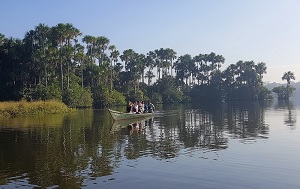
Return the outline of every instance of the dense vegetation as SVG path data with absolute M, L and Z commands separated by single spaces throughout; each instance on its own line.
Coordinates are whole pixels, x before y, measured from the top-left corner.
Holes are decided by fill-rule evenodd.
M 188 54 L 178 56 L 174 50 L 169 48 L 156 49 L 145 54 L 136 53 L 133 49 L 128 49 L 120 53 L 107 37 L 84 35 L 75 27 L 71 24 L 60 23 L 52 27 L 42 24 L 27 32 L 23 39 L 7 38 L 0 33 L 0 88 L 1 92 L 0 97 L 1 101 L 25 99 L 29 101 L 34 100 L 45 100 L 54 99 L 59 100 L 72 107 L 87 107 L 91 106 L 98 107 L 116 104 L 124 104 L 126 100 L 146 100 L 151 99 L 157 103 L 164 103 L 197 101 L 246 100 L 271 98 L 271 91 L 267 90 L 263 85 L 262 79 L 267 69 L 266 64 L 262 62 L 256 63 L 252 61 L 239 61 L 221 70 L 221 66 L 225 62 L 225 58 L 212 52 L 208 54 L 200 53 L 193 57 Z
M 23 116 L 32 115 L 47 114 L 64 113 L 68 113 L 74 111 L 74 109 L 68 108 L 64 103 L 57 101 L 53 100 L 49 100 L 47 101 L 41 101 L 29 102 L 25 101 L 13 102 L 0 102 L 0 116 L 7 117 Z
M 278 99 L 289 99 L 289 97 L 293 96 L 293 94 L 295 90 L 295 88 L 291 86 L 290 87 L 291 81 L 291 80 L 295 80 L 295 77 L 293 72 L 289 71 L 287 73 L 286 71 L 282 77 L 282 80 L 286 80 L 287 82 L 287 83 L 286 87 L 282 86 L 278 86 L 273 88 L 272 90 L 275 94 L 276 93 Z

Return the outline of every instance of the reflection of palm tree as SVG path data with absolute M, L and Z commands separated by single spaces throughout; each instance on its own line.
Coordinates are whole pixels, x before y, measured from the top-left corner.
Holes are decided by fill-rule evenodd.
M 233 134 L 237 137 L 241 138 L 256 137 L 261 137 L 266 138 L 266 136 L 268 129 L 267 125 L 264 122 L 264 110 L 265 106 L 263 106 L 257 102 L 258 103 L 254 103 L 236 104 L 228 104 L 228 117 L 226 118 L 228 123 L 228 127 L 230 131 Z
M 287 100 L 282 100 L 284 101 L 278 101 L 282 103 L 279 103 L 288 110 L 287 118 L 285 118 L 284 123 L 287 126 L 291 128 L 294 128 L 296 121 L 296 117 L 294 116 L 293 109 L 294 111 L 293 103 L 291 101 Z

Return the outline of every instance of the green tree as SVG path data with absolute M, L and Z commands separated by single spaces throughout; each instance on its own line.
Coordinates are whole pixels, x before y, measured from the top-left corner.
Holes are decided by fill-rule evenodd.
M 293 72 L 289 71 L 287 73 L 286 71 L 282 77 L 282 80 L 286 80 L 287 81 L 286 92 L 285 98 L 288 99 L 289 99 L 289 97 L 293 95 L 293 91 L 295 90 L 291 87 L 290 86 L 291 80 L 295 80 L 295 77 Z
M 114 89 L 113 88 L 113 79 L 115 78 L 114 75 L 116 75 L 115 71 L 117 71 L 113 69 L 113 65 L 114 67 L 116 63 L 117 63 L 119 55 L 120 55 L 119 51 L 117 50 L 115 45 L 110 45 L 108 49 L 110 50 L 110 64 L 111 62 L 110 67 L 110 90 Z
M 150 86 L 152 79 L 152 78 L 156 77 L 155 76 L 151 70 L 148 70 L 145 75 L 145 78 L 148 78 L 148 83 L 147 81 L 148 85 L 149 86 Z
M 295 77 L 293 72 L 289 71 L 287 73 L 286 71 L 282 77 L 282 80 L 286 80 L 287 81 L 287 85 L 290 85 L 291 80 L 295 80 Z
M 189 85 L 188 84 L 188 78 L 190 77 L 191 73 L 193 73 L 195 69 L 194 63 L 192 59 L 191 55 L 187 54 L 184 55 L 179 57 L 175 63 L 174 64 L 174 68 L 176 73 L 176 77 L 178 80 L 180 84 L 180 85 L 184 85 L 184 78 L 186 80 L 185 84 Z
M 274 87 L 272 90 L 272 92 L 276 93 L 278 99 L 290 99 L 288 98 L 292 96 L 295 89 L 294 87 L 288 87 L 288 88 L 284 86 L 277 86 L 279 87 Z

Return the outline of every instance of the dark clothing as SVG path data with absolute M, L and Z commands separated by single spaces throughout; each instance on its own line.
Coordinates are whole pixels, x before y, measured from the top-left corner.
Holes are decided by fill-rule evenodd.
M 147 106 L 147 112 L 149 113 L 153 113 L 155 109 L 154 105 L 152 103 L 148 103 Z
M 131 112 L 131 108 L 133 108 L 129 105 L 127 105 L 126 112 L 129 113 Z

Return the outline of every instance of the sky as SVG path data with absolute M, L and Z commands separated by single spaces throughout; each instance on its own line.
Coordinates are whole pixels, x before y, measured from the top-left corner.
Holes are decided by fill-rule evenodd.
M 267 72 L 262 79 L 266 82 L 283 82 L 281 78 L 286 71 L 293 71 L 297 81 L 300 81 L 300 0 L 294 0 L 174 0 L 88 0 L 84 1 L 74 0 L 53 0 L 49 1 L 33 0 L 2 0 L 0 15 L 0 32 L 7 37 L 23 38 L 26 32 L 36 27 L 41 22 L 51 27 L 61 23 L 71 23 L 85 35 L 104 36 L 110 40 L 110 44 L 115 45 L 121 53 L 128 48 L 140 53 L 145 53 L 161 48 L 172 48 L 180 56 L 186 54 L 194 56 L 201 54 L 207 54 L 211 52 L 221 55 L 225 58 L 225 64 L 221 67 L 225 69 L 229 64 L 234 64 L 240 60 L 266 63 Z

